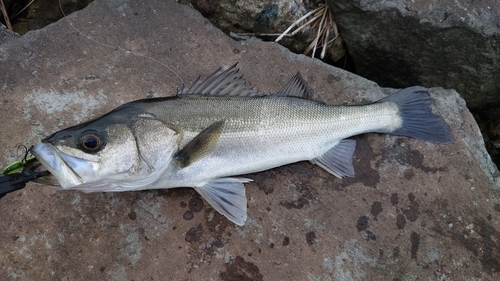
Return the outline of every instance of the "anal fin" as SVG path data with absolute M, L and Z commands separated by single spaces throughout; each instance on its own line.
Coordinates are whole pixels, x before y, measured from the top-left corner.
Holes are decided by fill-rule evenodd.
M 241 178 L 220 178 L 209 181 L 205 185 L 198 187 L 193 187 L 212 207 L 225 216 L 234 223 L 240 226 L 244 225 L 247 218 L 247 202 L 243 183 L 252 181 L 251 179 Z
M 352 158 L 356 144 L 356 140 L 344 139 L 337 144 L 322 155 L 310 161 L 321 167 L 333 175 L 339 178 L 350 177 L 354 177 L 355 173 L 352 163 Z

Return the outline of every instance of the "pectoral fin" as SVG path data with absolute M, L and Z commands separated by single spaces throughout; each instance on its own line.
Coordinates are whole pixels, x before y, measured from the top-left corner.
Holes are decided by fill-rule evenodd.
M 200 159 L 209 155 L 213 152 L 217 144 L 223 129 L 225 121 L 221 120 L 212 124 L 200 133 L 188 143 L 179 151 L 174 155 L 175 161 L 182 167 L 186 167 Z
M 244 186 L 243 184 L 252 180 L 244 178 L 218 178 L 210 181 L 204 185 L 199 187 L 195 187 L 195 189 L 212 207 L 225 216 L 231 221 L 240 226 L 244 225 L 247 217 L 247 203 Z
M 346 139 L 341 141 L 322 155 L 310 161 L 321 167 L 333 175 L 339 178 L 350 177 L 354 177 L 354 169 L 352 163 L 352 158 L 355 148 L 356 142 L 357 141 L 353 140 Z

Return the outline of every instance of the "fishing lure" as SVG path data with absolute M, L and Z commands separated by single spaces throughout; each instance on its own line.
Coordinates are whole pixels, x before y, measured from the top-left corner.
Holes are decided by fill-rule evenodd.
M 51 173 L 47 171 L 39 171 L 35 168 L 39 165 L 36 164 L 36 156 L 28 157 L 29 151 L 26 146 L 22 146 L 25 150 L 25 154 L 22 160 L 16 161 L 8 165 L 1 171 L 0 175 L 0 198 L 2 198 L 5 194 L 24 188 L 27 182 L 34 179 L 45 176 Z

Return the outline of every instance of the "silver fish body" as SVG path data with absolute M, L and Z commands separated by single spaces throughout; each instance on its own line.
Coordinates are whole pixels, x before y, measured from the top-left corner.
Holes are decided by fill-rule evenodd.
M 52 177 L 44 180 L 65 189 L 77 189 L 85 192 L 120 191 L 162 188 L 193 187 L 217 210 L 238 225 L 243 225 L 246 219 L 246 201 L 243 183 L 251 180 L 234 176 L 261 171 L 295 162 L 308 160 L 320 166 L 337 177 L 354 176 L 352 157 L 356 142 L 345 138 L 363 133 L 374 132 L 404 135 L 438 143 L 451 142 L 453 138 L 450 128 L 445 121 L 430 111 L 431 100 L 423 87 L 408 88 L 372 104 L 360 106 L 330 106 L 307 98 L 310 91 L 299 75 L 294 76 L 283 89 L 274 94 L 263 96 L 246 87 L 234 66 L 223 72 L 219 70 L 202 82 L 196 82 L 193 86 L 174 97 L 141 100 L 128 103 L 97 119 L 60 131 L 45 139 L 31 150 L 38 160 L 52 173 Z
M 184 138 L 180 146 L 183 147 L 204 129 L 216 122 L 224 120 L 224 127 L 216 148 L 212 153 L 186 167 L 182 167 L 173 163 L 168 176 L 164 177 L 160 187 L 194 186 L 200 182 L 211 179 L 256 172 L 295 162 L 314 159 L 322 155 L 345 138 L 366 132 L 381 131 L 391 131 L 398 127 L 401 122 L 397 106 L 389 103 L 367 105 L 363 107 L 341 106 L 328 106 L 324 104 L 299 98 L 281 97 L 221 97 L 185 96 L 145 109 L 164 120 L 168 120 L 176 126 L 183 128 Z M 338 177 L 344 176 L 339 172 Z

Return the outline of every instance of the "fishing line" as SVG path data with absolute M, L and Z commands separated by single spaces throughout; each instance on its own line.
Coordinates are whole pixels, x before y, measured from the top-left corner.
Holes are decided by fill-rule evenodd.
M 112 46 L 101 42 L 97 40 L 92 38 L 91 36 L 87 35 L 81 31 L 75 26 L 73 24 L 67 17 L 63 9 L 62 5 L 61 0 L 58 0 L 59 7 L 61 12 L 62 12 L 64 18 L 72 28 L 80 34 L 81 34 L 87 39 L 103 47 L 116 51 L 120 51 L 124 53 L 125 54 L 129 54 L 129 53 L 135 56 L 139 57 L 152 61 L 161 65 L 167 69 L 177 77 L 181 82 L 183 86 L 186 85 L 184 81 L 171 67 L 164 63 L 154 58 L 148 56 L 135 53 L 131 50 L 128 50 L 120 46 Z

